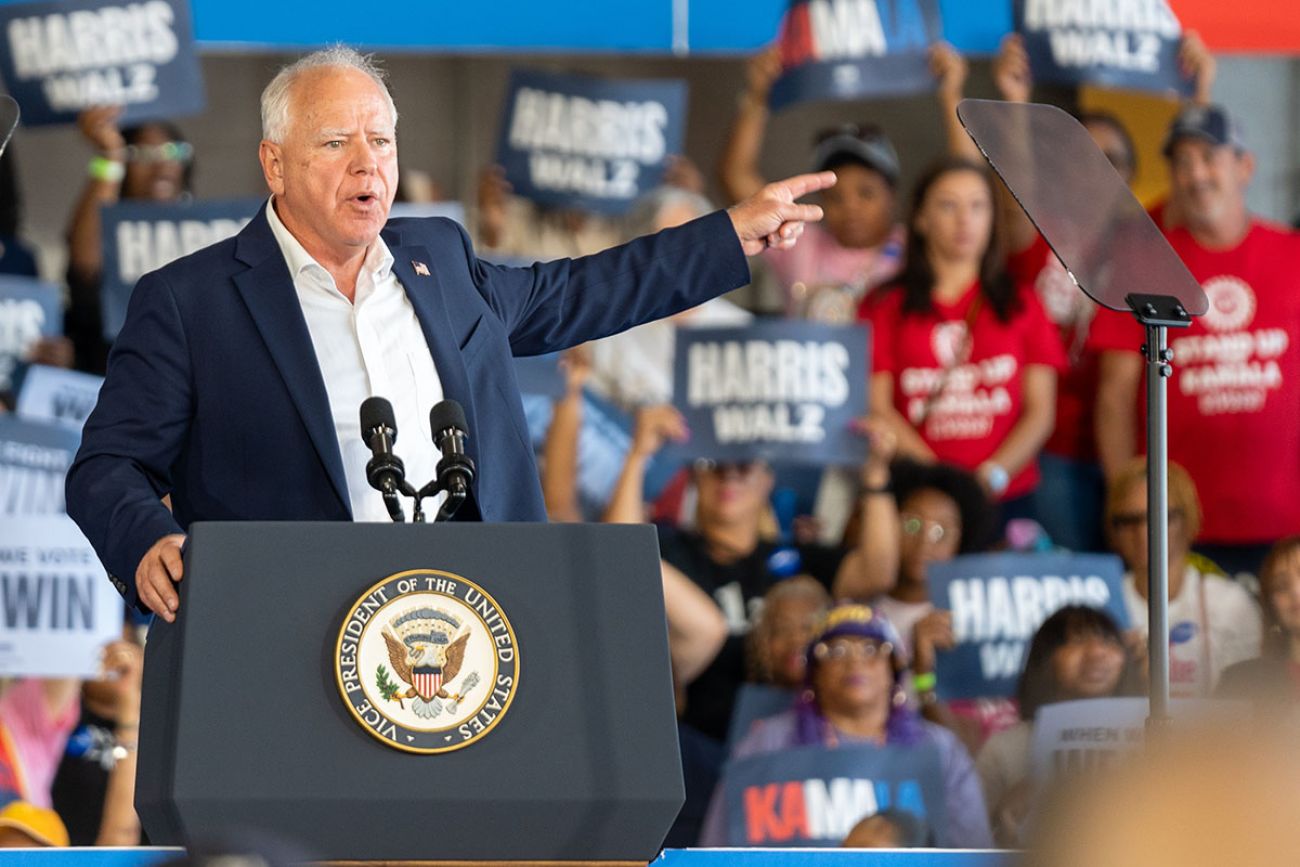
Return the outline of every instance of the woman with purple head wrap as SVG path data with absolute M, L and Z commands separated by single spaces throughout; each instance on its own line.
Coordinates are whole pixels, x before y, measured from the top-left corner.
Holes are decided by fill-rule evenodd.
M 733 750 L 732 760 L 797 747 L 822 746 L 835 751 L 838 747 L 931 745 L 938 753 L 942 771 L 946 819 L 943 826 L 934 829 L 938 845 L 955 848 L 986 848 L 992 844 L 982 792 L 969 755 L 950 731 L 921 719 L 908 700 L 902 676 L 908 664 L 895 629 L 878 609 L 859 604 L 840 604 L 827 613 L 808 648 L 805 688 L 790 711 L 758 722 Z M 700 841 L 701 845 L 726 845 L 725 775 L 715 793 Z M 852 762 L 853 752 L 845 751 L 846 762 Z M 853 769 L 846 765 L 845 774 L 851 777 Z

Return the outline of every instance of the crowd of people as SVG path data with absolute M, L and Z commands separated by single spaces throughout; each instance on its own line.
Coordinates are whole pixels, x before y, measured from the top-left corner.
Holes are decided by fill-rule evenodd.
M 869 455 L 861 467 L 820 471 L 814 495 L 787 509 L 793 470 L 761 461 L 697 462 L 651 485 L 648 472 L 667 445 L 690 435 L 672 399 L 674 333 L 681 327 L 746 325 L 757 314 L 724 299 L 574 350 L 563 359 L 564 395 L 554 400 L 539 448 L 542 488 L 551 521 L 655 522 L 688 798 L 668 845 L 726 843 L 721 793 L 728 761 L 805 746 L 930 745 L 939 755 L 944 803 L 940 827 L 901 809 L 884 810 L 848 835 L 847 845 L 1019 846 L 1033 808 L 1028 753 L 1037 709 L 1063 700 L 1145 694 L 1148 561 L 1141 326 L 1085 299 L 962 130 L 954 112 L 965 88 L 967 61 L 942 44 L 930 52 L 947 153 L 904 192 L 902 158 L 880 129 L 846 122 L 815 137 L 805 161 L 811 171 L 835 171 L 838 182 L 819 196 L 825 222 L 809 225 L 798 246 L 762 253 L 758 277 L 779 285 L 785 318 L 871 325 L 870 413 L 857 424 Z M 1300 344 L 1300 297 L 1287 268 L 1300 236 L 1250 214 L 1244 197 L 1254 168 L 1250 147 L 1227 109 L 1210 102 L 1215 60 L 1192 33 L 1179 58 L 1195 85 L 1162 144 L 1171 186 L 1150 216 L 1209 296 L 1210 313 L 1171 337 L 1175 366 L 1169 389 L 1169 601 L 1171 690 L 1178 698 L 1236 698 L 1283 712 L 1300 696 L 1300 380 L 1293 360 Z M 130 805 L 139 703 L 140 636 L 132 625 L 105 652 L 105 675 L 97 682 L 0 680 L 0 802 L 0 843 L 123 845 L 143 839 Z M 953 617 L 930 601 L 927 567 L 965 554 L 1028 546 L 1117 553 L 1124 562 L 1125 631 L 1104 611 L 1071 604 L 1050 616 L 1031 638 L 1015 698 L 942 702 L 935 695 L 936 656 L 954 644 Z M 86 111 L 79 126 L 92 150 L 86 186 L 69 219 L 66 335 L 34 343 L 28 360 L 102 374 L 108 355 L 98 302 L 103 263 L 98 208 L 121 199 L 172 202 L 187 193 L 196 149 L 169 123 L 120 128 L 116 108 Z M 473 214 L 480 255 L 533 259 L 587 255 L 627 237 L 681 224 L 713 210 L 700 169 L 680 156 L 627 221 L 539 207 L 514 196 L 498 167 L 483 170 Z M 758 168 L 780 57 L 773 49 L 752 57 L 717 173 L 728 206 L 764 186 Z M 586 393 L 597 394 L 635 419 L 620 471 L 602 482 L 582 479 Z M 1137 150 L 1123 123 L 1108 114 L 1083 114 L 1078 119 L 1124 181 L 1134 178 Z M 1024 46 L 1012 35 L 994 61 L 993 78 L 1002 100 L 1027 103 L 1034 89 Z M 12 220 L 0 226 L 0 269 L 34 274 Z M 749 725 L 736 714 L 755 685 L 766 690 L 767 711 Z

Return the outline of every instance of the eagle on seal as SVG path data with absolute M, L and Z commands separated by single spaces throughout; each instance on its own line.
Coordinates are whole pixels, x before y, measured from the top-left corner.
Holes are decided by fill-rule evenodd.
M 396 674 L 409 687 L 401 698 L 412 699 L 412 707 L 419 716 L 431 718 L 442 710 L 435 704 L 434 699 L 457 699 L 445 687 L 460 673 L 470 633 L 466 631 L 444 645 L 434 642 L 403 641 L 386 629 L 381 632 L 386 643 L 390 661 Z M 424 688 L 417 688 L 417 676 L 421 676 L 420 685 Z

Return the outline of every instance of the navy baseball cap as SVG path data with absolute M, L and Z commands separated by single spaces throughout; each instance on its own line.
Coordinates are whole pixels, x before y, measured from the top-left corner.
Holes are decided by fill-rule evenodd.
M 1173 121 L 1166 136 L 1162 151 L 1166 158 L 1170 156 L 1176 143 L 1184 138 L 1198 138 L 1216 146 L 1230 146 L 1239 151 L 1247 150 L 1245 142 L 1239 127 L 1223 107 L 1216 105 L 1193 105 L 1183 109 Z
M 883 176 L 891 186 L 897 184 L 901 173 L 898 155 L 889 139 L 877 128 L 868 126 L 862 127 L 852 124 L 845 124 L 826 131 L 817 138 L 812 162 L 814 171 L 822 171 L 839 157 L 848 156 L 860 161 Z

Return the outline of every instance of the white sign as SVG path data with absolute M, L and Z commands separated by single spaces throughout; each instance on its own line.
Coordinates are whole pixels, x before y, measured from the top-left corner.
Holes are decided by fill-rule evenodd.
M 79 432 L 96 403 L 103 378 L 92 374 L 42 365 L 32 365 L 26 372 L 17 401 L 16 412 L 19 417 L 32 421 L 62 424 Z
M 0 524 L 0 676 L 69 677 L 94 677 L 99 671 L 102 646 L 121 636 L 124 615 L 123 602 L 112 587 L 93 549 L 70 518 L 64 516 L 8 517 Z

